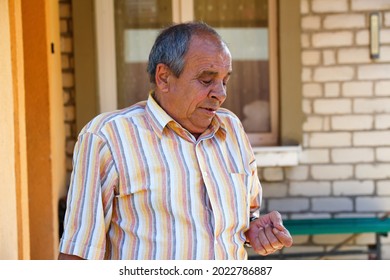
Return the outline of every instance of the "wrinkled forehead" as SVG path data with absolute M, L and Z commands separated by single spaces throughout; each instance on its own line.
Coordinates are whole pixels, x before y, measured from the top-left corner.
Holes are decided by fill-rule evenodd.
M 186 60 L 193 58 L 198 59 L 204 58 L 208 56 L 213 57 L 218 60 L 221 59 L 227 64 L 231 64 L 231 54 L 229 49 L 225 43 L 218 37 L 214 35 L 207 34 L 205 35 L 196 35 L 192 36 L 186 56 Z
M 216 35 L 208 33 L 199 33 L 193 35 L 190 40 L 189 48 L 194 47 L 205 46 L 203 47 L 212 48 L 218 50 L 222 52 L 227 52 L 230 54 L 229 48 L 226 44 L 222 39 L 222 38 Z

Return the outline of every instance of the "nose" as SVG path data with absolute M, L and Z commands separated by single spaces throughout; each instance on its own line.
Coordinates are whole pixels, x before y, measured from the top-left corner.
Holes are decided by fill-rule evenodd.
M 222 103 L 226 98 L 227 94 L 226 93 L 226 86 L 222 80 L 221 82 L 217 83 L 216 84 L 211 90 L 209 96 L 210 94 L 210 98 L 212 98 L 216 99 L 220 102 Z

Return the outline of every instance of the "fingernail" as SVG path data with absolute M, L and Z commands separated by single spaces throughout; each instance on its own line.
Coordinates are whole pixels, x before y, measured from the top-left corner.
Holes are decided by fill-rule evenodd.
M 274 234 L 278 234 L 280 232 L 277 228 L 273 228 L 273 232 Z

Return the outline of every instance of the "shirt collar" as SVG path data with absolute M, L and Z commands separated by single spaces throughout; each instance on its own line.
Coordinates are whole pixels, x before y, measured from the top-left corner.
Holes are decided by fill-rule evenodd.
M 183 138 L 188 138 L 183 136 L 186 134 L 191 134 L 185 129 L 163 110 L 153 97 L 153 91 L 149 95 L 147 102 L 146 109 L 147 116 L 152 127 L 154 131 L 158 136 L 160 138 L 162 138 L 163 132 L 166 127 L 170 124 L 172 124 L 168 126 L 177 134 Z M 226 130 L 225 125 L 217 115 L 213 119 L 208 129 L 200 136 L 199 140 L 213 137 L 215 134 L 220 135 L 224 138 L 226 135 Z
M 223 139 L 227 138 L 226 137 L 226 129 L 225 125 L 221 120 L 218 115 L 214 115 L 216 116 L 213 118 L 211 123 L 207 130 L 201 135 L 200 139 L 206 139 L 211 138 L 215 135 L 219 136 Z
M 160 106 L 155 100 L 153 97 L 153 92 L 150 92 L 149 95 L 147 102 L 146 109 L 147 116 L 152 127 L 155 132 L 158 136 L 160 138 L 162 137 L 163 131 L 166 126 L 169 122 L 174 121 Z

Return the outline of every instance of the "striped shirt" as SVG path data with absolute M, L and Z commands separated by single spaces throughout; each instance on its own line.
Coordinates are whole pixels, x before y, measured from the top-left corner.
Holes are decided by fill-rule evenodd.
M 250 216 L 257 215 L 261 199 L 261 187 L 257 174 L 256 162 L 246 135 L 238 118 L 230 112 L 221 108 L 207 130 L 197 139 L 175 121 L 149 95 L 149 99 L 125 109 L 99 115 L 86 125 L 80 133 L 74 152 L 74 168 L 68 193 L 67 209 L 64 224 L 64 232 L 60 244 L 60 252 L 79 256 L 86 259 L 247 259 L 247 254 L 243 245 L 245 241 L 244 232 L 248 229 Z

